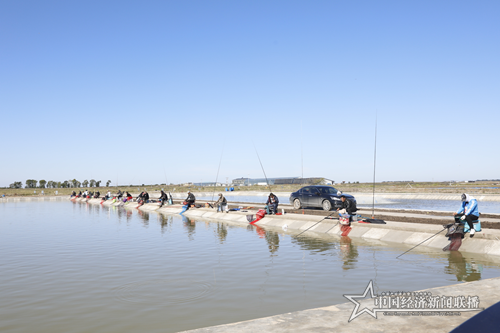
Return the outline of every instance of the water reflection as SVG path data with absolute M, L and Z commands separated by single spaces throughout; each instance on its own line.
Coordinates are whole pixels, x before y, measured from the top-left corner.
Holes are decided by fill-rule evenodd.
M 217 225 L 216 233 L 217 233 L 220 244 L 223 244 L 225 241 L 228 233 L 226 225 L 223 223 L 218 222 Z
M 320 254 L 324 255 L 328 253 L 331 249 L 337 249 L 338 247 L 337 243 L 331 242 L 326 241 L 308 237 L 296 237 L 292 239 L 292 243 L 299 245 L 302 250 L 306 250 L 311 252 Z
M 149 225 L 150 213 L 146 211 L 138 210 L 137 211 L 141 219 L 144 226 L 144 227 L 148 227 Z
M 265 238 L 268 245 L 269 250 L 271 254 L 273 254 L 278 251 L 279 245 L 279 235 L 277 232 L 271 231 L 266 231 L 265 234 Z
M 160 223 L 161 229 L 161 233 L 164 234 L 166 230 L 167 230 L 170 225 L 171 228 L 173 221 L 173 216 L 168 216 L 161 214 L 157 214 L 158 218 L 158 222 Z
M 459 251 L 450 251 L 448 257 L 449 265 L 444 267 L 445 273 L 449 274 L 453 274 L 457 277 L 457 281 L 463 281 L 467 282 L 476 281 L 481 279 L 481 275 L 483 268 L 482 264 L 478 264 L 473 261 L 467 261 Z
M 188 239 L 191 241 L 194 240 L 194 236 L 196 229 L 195 231 L 196 224 L 194 220 L 195 219 L 190 219 L 190 218 L 183 215 L 181 215 L 183 223 L 183 227 L 184 226 L 186 230 L 188 235 Z
M 352 240 L 347 236 L 340 237 L 340 255 L 343 262 L 342 267 L 343 270 L 347 270 L 356 268 L 356 263 L 358 262 L 358 258 L 359 254 L 356 246 L 352 244 Z

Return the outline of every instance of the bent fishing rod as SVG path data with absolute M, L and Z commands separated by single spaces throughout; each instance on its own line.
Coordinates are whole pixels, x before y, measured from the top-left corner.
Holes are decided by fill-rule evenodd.
M 252 139 L 252 141 L 253 145 L 258 158 L 260 164 L 266 180 L 267 185 L 271 193 L 272 193 L 272 189 L 271 188 L 267 177 L 264 169 L 259 155 L 256 148 L 255 144 Z
M 220 157 L 218 169 L 216 179 L 214 184 L 214 188 L 212 196 L 212 203 L 214 203 L 214 197 L 217 184 L 220 168 L 223 155 L 225 144 L 224 142 L 222 149 L 221 155 Z
M 166 181 L 165 186 L 166 184 L 166 189 L 170 195 L 170 199 L 169 199 L 173 205 L 173 199 L 172 195 L 170 191 L 168 191 L 168 180 L 166 175 L 165 168 L 163 168 L 165 179 Z

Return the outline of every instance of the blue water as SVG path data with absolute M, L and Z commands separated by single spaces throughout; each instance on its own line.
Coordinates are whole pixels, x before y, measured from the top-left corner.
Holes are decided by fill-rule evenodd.
M 19 202 L 15 203 L 0 203 L 0 298 L 0 332 L 74 333 L 93 332 L 172 332 L 263 317 L 283 313 L 347 302 L 343 295 L 349 293 L 361 293 L 372 279 L 377 293 L 384 291 L 405 290 L 411 291 L 500 276 L 500 265 L 480 256 L 457 252 L 450 253 L 420 247 L 396 260 L 398 255 L 408 250 L 410 246 L 328 236 L 323 239 L 309 237 L 307 233 L 298 238 L 277 229 L 269 229 L 248 225 L 237 225 L 214 220 L 191 219 L 177 215 L 164 215 L 120 208 L 69 202 Z

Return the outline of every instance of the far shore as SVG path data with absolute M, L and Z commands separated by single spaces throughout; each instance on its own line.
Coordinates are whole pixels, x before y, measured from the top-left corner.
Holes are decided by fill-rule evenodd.
M 234 191 L 225 191 L 232 186 L 206 187 L 156 184 L 154 185 L 145 185 L 98 187 L 58 188 L 0 188 L 0 197 L 31 197 L 42 196 L 42 190 L 44 196 L 69 196 L 73 191 L 77 193 L 86 189 L 92 192 L 99 191 L 101 195 L 108 192 L 115 193 L 119 190 L 123 192 L 128 191 L 133 194 L 146 190 L 151 193 L 158 192 L 162 190 L 175 194 L 185 193 L 189 190 L 195 193 L 224 193 L 228 195 L 264 195 L 269 192 L 280 193 L 291 193 L 306 185 L 297 184 L 293 185 L 273 185 L 233 186 Z M 374 195 L 415 195 L 416 197 L 432 195 L 459 195 L 464 192 L 476 197 L 483 196 L 488 201 L 500 201 L 500 188 L 500 183 L 493 181 L 485 181 L 483 182 L 463 182 L 459 183 L 439 182 L 392 182 L 370 183 L 339 183 L 331 186 L 345 193 L 351 193 L 355 195 Z M 440 200 L 455 200 L 450 198 Z

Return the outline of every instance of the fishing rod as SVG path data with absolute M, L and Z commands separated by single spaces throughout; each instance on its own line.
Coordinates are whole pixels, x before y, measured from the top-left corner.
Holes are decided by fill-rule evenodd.
M 332 215 L 337 212 L 335 211 L 333 212 L 329 215 L 325 217 L 310 227 L 303 231 L 294 237 L 297 237 L 308 230 L 315 226 Z M 340 221 L 339 219 L 339 222 L 333 227 L 328 230 L 329 231 L 335 227 Z
M 217 184 L 220 168 L 223 155 L 225 144 L 225 142 L 224 142 L 220 158 L 219 163 L 216 179 L 214 184 L 214 188 L 212 196 L 212 203 L 214 203 L 214 197 Z
M 266 182 L 271 193 L 272 193 L 272 190 L 269 184 L 269 182 L 264 169 L 259 155 L 256 148 L 255 143 L 252 141 L 255 151 L 257 155 L 263 172 L 266 180 Z
M 409 250 L 400 255 L 396 257 L 396 259 L 405 254 L 409 252 L 415 248 L 428 240 L 433 237 L 445 230 L 447 229 L 445 227 L 444 229 L 431 236 L 425 240 L 415 246 Z
M 170 195 L 170 199 L 168 199 L 172 202 L 169 204 L 173 204 L 173 199 L 172 195 L 170 191 L 168 191 L 168 180 L 166 174 L 165 168 L 163 168 L 165 180 L 166 180 L 165 186 L 166 184 L 166 189 Z

